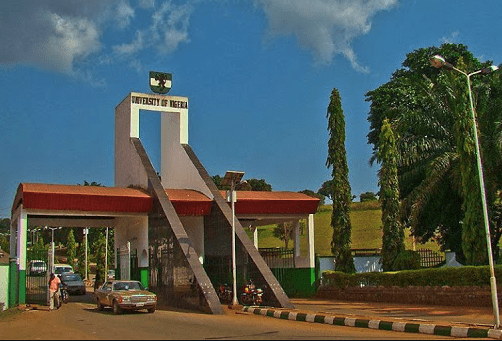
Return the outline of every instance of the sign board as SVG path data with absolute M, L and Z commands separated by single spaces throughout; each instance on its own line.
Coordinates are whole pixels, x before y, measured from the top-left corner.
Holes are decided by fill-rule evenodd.
M 172 74 L 168 73 L 164 73 L 152 71 L 149 72 L 150 79 L 149 83 L 150 85 L 150 89 L 154 92 L 160 94 L 165 94 L 169 92 L 171 88 L 172 84 Z

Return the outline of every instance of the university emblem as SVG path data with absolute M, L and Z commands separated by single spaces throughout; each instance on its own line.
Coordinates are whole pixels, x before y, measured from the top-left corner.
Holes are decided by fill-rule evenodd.
M 172 74 L 168 73 L 164 73 L 152 71 L 149 72 L 150 78 L 150 89 L 154 92 L 160 94 L 165 94 L 169 92 L 171 88 L 172 84 Z

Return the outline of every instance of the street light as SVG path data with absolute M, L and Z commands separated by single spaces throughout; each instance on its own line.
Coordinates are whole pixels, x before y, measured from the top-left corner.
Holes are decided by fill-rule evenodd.
M 473 128 L 475 140 L 479 184 L 481 191 L 481 195 L 483 212 L 487 246 L 489 263 L 491 274 L 490 280 L 492 300 L 495 322 L 495 328 L 500 328 L 500 321 L 495 273 L 494 268 L 492 252 L 490 232 L 485 190 L 483 173 L 479 143 L 477 131 L 477 125 L 473 102 L 470 78 L 472 75 L 479 74 L 487 74 L 492 72 L 498 70 L 498 66 L 491 66 L 468 74 L 449 63 L 440 55 L 435 55 L 430 60 L 431 65 L 436 68 L 444 67 L 449 70 L 454 70 L 466 76 L 469 94 L 470 108 L 473 124 Z
M 231 186 L 230 195 L 231 196 L 227 195 L 227 202 L 231 200 L 232 206 L 232 264 L 233 286 L 233 300 L 232 305 L 234 306 L 238 305 L 237 295 L 236 274 L 236 261 L 235 238 L 235 207 L 236 197 L 235 186 L 242 178 L 245 172 L 231 171 L 227 171 L 224 177 L 221 182 L 221 186 Z
M 51 227 L 45 226 L 44 229 L 50 229 L 52 233 L 51 246 L 51 262 L 50 267 L 51 265 L 50 272 L 53 273 L 54 273 L 54 257 L 55 253 L 54 240 L 54 230 L 58 230 L 62 228 L 60 227 Z

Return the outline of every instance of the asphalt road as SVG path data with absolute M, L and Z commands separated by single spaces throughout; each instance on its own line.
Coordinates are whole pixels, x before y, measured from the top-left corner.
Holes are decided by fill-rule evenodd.
M 48 311 L 46 307 L 26 311 L 12 318 L 0 319 L 0 339 L 153 339 L 211 339 L 216 340 L 235 339 L 258 340 L 315 339 L 372 340 L 411 339 L 453 339 L 449 337 L 440 337 L 432 335 L 416 334 L 379 330 L 283 320 L 225 309 L 226 315 L 217 315 L 201 314 L 177 310 L 158 310 L 153 314 L 149 314 L 145 311 L 129 312 L 116 316 L 109 308 L 101 312 L 97 311 L 92 292 L 84 296 L 70 296 L 70 302 L 56 311 Z

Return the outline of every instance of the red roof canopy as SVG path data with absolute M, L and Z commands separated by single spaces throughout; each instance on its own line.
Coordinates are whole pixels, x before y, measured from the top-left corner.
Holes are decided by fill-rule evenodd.
M 22 203 L 25 208 L 30 209 L 73 211 L 135 213 L 147 213 L 152 209 L 153 199 L 149 193 L 143 189 L 114 187 L 69 185 L 26 183 L 21 183 L 18 188 L 12 210 L 13 211 Z M 239 191 L 237 195 L 236 214 L 308 214 L 316 212 L 319 199 L 311 197 L 301 193 L 291 192 L 273 192 Z M 166 189 L 167 194 L 179 216 L 201 216 L 210 214 L 213 201 L 202 193 L 194 190 L 184 189 Z M 224 198 L 226 191 L 220 191 Z

